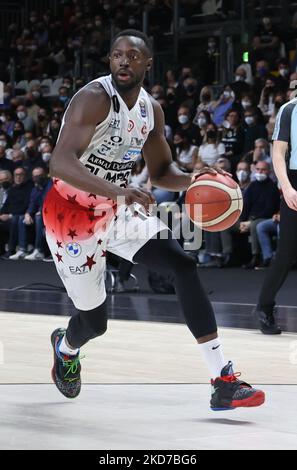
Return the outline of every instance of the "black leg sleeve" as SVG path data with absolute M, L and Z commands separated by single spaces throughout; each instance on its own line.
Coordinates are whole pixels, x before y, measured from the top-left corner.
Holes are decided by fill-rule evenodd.
M 217 329 L 214 313 L 210 302 L 202 286 L 198 276 L 195 260 L 187 255 L 175 239 L 172 239 L 172 234 L 168 231 L 168 239 L 151 239 L 135 254 L 134 259 L 135 262 L 144 264 L 161 272 L 169 273 L 174 276 L 176 292 L 188 327 L 196 339 L 209 334 L 215 333 Z
M 89 341 L 89 340 L 102 335 L 106 332 L 107 328 L 107 322 L 108 318 L 106 304 L 106 299 L 104 303 L 94 309 L 87 311 L 77 310 L 77 313 L 70 319 L 66 333 L 66 338 L 70 346 L 74 348 L 79 348 Z

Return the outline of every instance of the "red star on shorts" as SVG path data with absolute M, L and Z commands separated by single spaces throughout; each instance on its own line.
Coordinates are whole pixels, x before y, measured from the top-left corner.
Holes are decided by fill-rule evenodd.
M 92 203 L 89 205 L 88 206 L 88 207 L 90 211 L 94 211 L 96 206 Z
M 76 199 L 77 195 L 71 196 L 67 194 L 67 198 L 70 203 L 75 203 L 76 201 Z
M 97 196 L 95 194 L 91 193 L 88 195 L 88 199 L 89 198 L 93 197 L 95 200 Z
M 57 185 L 57 184 L 59 180 L 54 178 L 53 180 L 53 184 L 56 185 Z
M 106 252 L 107 251 L 103 250 L 102 251 L 101 257 L 106 257 Z
M 91 271 L 94 264 L 95 266 L 96 262 L 93 259 L 95 255 L 94 253 L 91 257 L 87 256 L 87 260 L 86 263 L 81 266 L 81 267 L 85 267 L 85 266 L 89 267 L 90 272 Z
M 90 221 L 91 222 L 95 220 L 97 218 L 92 214 L 91 213 L 88 217 Z
M 94 230 L 91 228 L 89 229 L 88 229 L 87 233 L 92 234 L 94 234 Z
M 77 236 L 77 234 L 75 230 L 73 230 L 69 229 L 69 231 L 67 235 L 71 237 L 73 241 L 73 238 Z
M 64 215 L 62 213 L 58 213 L 57 216 L 57 220 L 58 218 L 59 222 L 62 222 L 63 218 L 64 220 Z
M 58 261 L 59 262 L 63 262 L 62 259 L 62 254 L 61 256 L 58 252 L 54 255 L 57 257 Z
M 56 242 L 58 247 L 58 248 L 62 248 L 62 243 L 57 240 Z
M 103 241 L 100 239 L 99 239 L 97 243 L 99 245 L 101 245 Z

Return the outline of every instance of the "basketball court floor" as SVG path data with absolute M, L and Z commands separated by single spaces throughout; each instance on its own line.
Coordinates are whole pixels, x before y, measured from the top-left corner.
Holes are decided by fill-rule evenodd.
M 0 449 L 254 449 L 297 449 L 297 334 L 288 332 L 276 337 L 266 337 L 254 329 L 230 328 L 220 328 L 226 358 L 234 361 L 235 371 L 241 371 L 244 379 L 263 388 L 266 393 L 266 402 L 263 407 L 222 412 L 214 412 L 209 409 L 210 387 L 208 383 L 208 374 L 200 355 L 195 341 L 185 326 L 177 323 L 160 323 L 148 321 L 120 320 L 110 320 L 108 333 L 83 347 L 82 378 L 84 383 L 81 394 L 76 400 L 68 400 L 57 391 L 50 378 L 51 352 L 49 337 L 53 329 L 67 324 L 68 318 L 63 316 L 16 313 L 1 311 L 0 316 L 1 325 L 0 342 L 1 363 L 0 368 Z

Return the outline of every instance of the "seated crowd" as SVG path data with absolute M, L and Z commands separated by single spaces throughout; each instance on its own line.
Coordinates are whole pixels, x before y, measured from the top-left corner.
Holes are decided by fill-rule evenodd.
M 239 221 L 230 229 L 217 233 L 204 233 L 202 249 L 195 255 L 200 266 L 219 266 L 241 265 L 247 268 L 263 268 L 269 265 L 276 247 L 279 228 L 279 205 L 281 196 L 272 167 L 271 150 L 271 140 L 276 116 L 280 107 L 290 99 L 289 83 L 297 79 L 295 59 L 289 60 L 288 54 L 279 56 L 267 55 L 268 47 L 261 53 L 261 36 L 259 31 L 253 41 L 252 64 L 243 63 L 235 69 L 233 81 L 224 85 L 221 90 L 214 86 L 210 61 L 205 65 L 208 75 L 207 79 L 197 75 L 195 67 L 185 64 L 176 69 L 168 69 L 163 81 L 150 87 L 145 82 L 145 87 L 160 104 L 164 112 L 166 138 L 171 148 L 174 162 L 183 172 L 192 173 L 205 165 L 222 168 L 231 173 L 242 189 L 244 200 L 244 207 Z M 49 174 L 49 161 L 57 140 L 63 113 L 74 93 L 86 83 L 83 78 L 75 78 L 70 73 L 64 76 L 55 96 L 46 94 L 38 80 L 34 80 L 24 94 L 19 94 L 11 82 L 4 83 L 4 102 L 0 106 L 0 255 L 13 260 L 20 259 L 38 260 L 44 258 L 48 253 L 44 236 L 44 230 L 41 213 L 44 198 L 51 185 Z M 130 181 L 131 186 L 151 188 L 159 205 L 183 200 L 183 194 L 165 191 L 151 186 L 144 162 L 141 158 L 137 163 Z M 41 39 L 30 23 L 27 36 L 18 38 L 17 32 L 13 31 L 17 48 Z M 217 47 L 215 38 L 209 38 L 206 62 Z M 100 27 L 100 15 L 90 22 L 92 28 Z M 55 71 L 69 71 L 66 67 L 56 67 Z M 271 27 L 264 17 L 263 24 L 266 29 Z M 44 25 L 47 18 L 36 19 Z

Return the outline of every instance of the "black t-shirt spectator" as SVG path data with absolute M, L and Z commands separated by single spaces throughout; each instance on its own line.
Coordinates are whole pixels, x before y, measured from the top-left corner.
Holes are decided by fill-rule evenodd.
M 33 187 L 33 182 L 30 180 L 26 182 L 19 185 L 15 185 L 10 188 L 8 193 L 7 198 L 0 211 L 1 214 L 5 214 L 20 215 L 25 214 L 27 209 L 29 205 L 31 192 Z
M 248 127 L 248 126 L 244 128 L 244 145 L 243 152 L 246 153 L 254 149 L 254 144 L 255 140 L 259 138 L 263 138 L 267 140 L 268 136 L 266 126 L 262 123 L 257 123 L 256 125 Z
M 14 170 L 14 165 L 13 161 L 8 159 L 5 157 L 1 157 L 0 160 L 0 169 L 1 171 L 6 170 L 10 171 L 12 174 Z
M 246 190 L 244 194 L 243 209 L 241 216 L 241 221 L 246 221 L 250 219 L 264 218 L 268 219 L 272 217 L 273 215 L 279 211 L 280 201 L 280 194 L 276 184 L 275 184 L 268 176 L 266 180 L 261 182 L 257 181 L 253 181 Z

